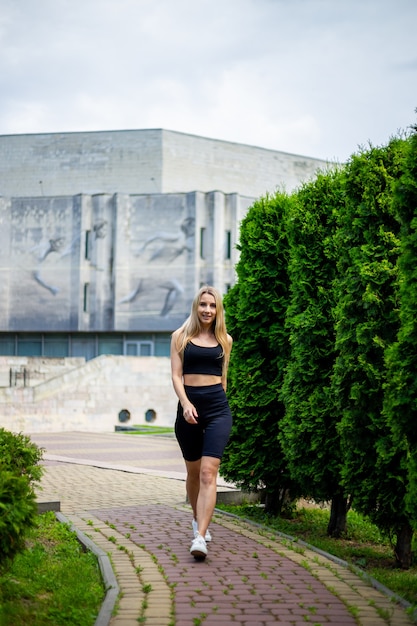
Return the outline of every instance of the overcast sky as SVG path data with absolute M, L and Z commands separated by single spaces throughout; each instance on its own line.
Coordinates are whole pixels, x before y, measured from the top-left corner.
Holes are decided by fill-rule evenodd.
M 386 144 L 390 137 L 404 131 L 417 121 L 417 0 L 0 0 L 0 134 L 161 128 L 343 162 L 361 146 Z

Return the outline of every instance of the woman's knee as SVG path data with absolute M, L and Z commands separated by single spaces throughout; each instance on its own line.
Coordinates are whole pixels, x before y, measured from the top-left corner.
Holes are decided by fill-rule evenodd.
M 196 461 L 191 461 L 193 462 L 188 461 L 184 462 L 186 463 L 187 474 L 189 479 L 195 481 L 199 481 L 200 476 L 200 472 L 201 462 L 200 460 Z
M 200 481 L 204 484 L 209 485 L 217 481 L 217 476 L 220 463 L 220 459 L 212 457 L 203 457 L 201 464 L 200 473 Z

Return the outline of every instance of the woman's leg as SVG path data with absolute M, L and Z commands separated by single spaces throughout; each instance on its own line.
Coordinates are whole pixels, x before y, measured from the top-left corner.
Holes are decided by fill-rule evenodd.
M 186 490 L 189 502 L 192 508 L 193 512 L 193 516 L 196 521 L 197 519 L 197 502 L 199 494 L 200 486 L 200 475 L 201 459 L 195 461 L 185 461 L 187 473 L 186 482 Z
M 200 463 L 199 482 L 199 489 L 196 504 L 196 509 L 199 534 L 204 537 L 211 520 L 216 503 L 217 485 L 217 477 L 220 464 L 220 459 L 213 457 L 203 456 Z

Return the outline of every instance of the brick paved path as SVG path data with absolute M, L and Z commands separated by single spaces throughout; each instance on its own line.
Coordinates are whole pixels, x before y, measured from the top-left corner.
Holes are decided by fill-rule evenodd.
M 151 436 L 130 436 L 123 434 L 60 433 L 31 435 L 33 441 L 46 448 L 44 474 L 39 500 L 60 500 L 62 513 L 97 545 L 110 554 L 121 592 L 118 613 L 111 619 L 110 626 L 137 626 L 139 617 L 148 626 L 228 626 L 232 624 L 259 626 L 274 624 L 300 626 L 306 624 L 344 626 L 359 624 L 366 626 L 404 626 L 412 623 L 402 608 L 390 602 L 388 598 L 345 568 L 308 549 L 300 549 L 288 542 L 236 519 L 216 513 L 211 528 L 213 538 L 206 561 L 198 562 L 189 554 L 191 535 L 191 509 L 185 504 L 184 467 L 174 439 Z M 219 490 L 231 489 L 220 481 Z

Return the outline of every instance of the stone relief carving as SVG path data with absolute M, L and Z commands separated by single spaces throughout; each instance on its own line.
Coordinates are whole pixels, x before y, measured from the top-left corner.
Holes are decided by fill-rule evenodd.
M 41 272 L 42 265 L 51 253 L 57 253 L 60 260 L 71 254 L 75 245 L 81 236 L 77 235 L 65 248 L 66 237 L 57 237 L 47 241 L 43 240 L 37 245 L 32 248 L 28 251 L 37 253 L 38 267 L 33 271 L 32 276 L 35 281 L 42 287 L 55 296 L 59 293 L 59 288 L 49 283 L 42 277 Z
M 149 262 L 162 258 L 166 259 L 167 263 L 171 263 L 185 252 L 193 250 L 193 242 L 195 223 L 194 218 L 188 217 L 181 223 L 179 232 L 173 233 L 161 232 L 157 232 L 148 238 L 136 254 L 136 256 L 140 256 L 150 249 Z
M 47 282 L 42 275 L 42 264 L 46 261 L 47 257 L 53 253 L 57 253 L 60 260 L 72 254 L 81 237 L 81 232 L 75 237 L 65 246 L 67 239 L 63 237 L 50 238 L 49 240 L 43 240 L 37 245 L 32 247 L 29 251 L 37 256 L 38 266 L 32 273 L 33 279 L 42 287 L 55 296 L 59 293 L 59 288 Z M 97 222 L 93 226 L 93 230 L 95 239 L 104 239 L 107 234 L 107 220 L 102 220 Z M 94 264 L 90 264 L 94 267 Z
M 179 230 L 171 232 L 158 231 L 148 237 L 134 255 L 138 258 L 146 258 L 145 264 L 149 264 L 148 268 L 152 271 L 152 264 L 156 262 L 162 262 L 164 270 L 170 266 L 186 252 L 191 252 L 194 248 L 195 218 L 187 217 L 180 223 Z M 136 287 L 128 294 L 119 300 L 118 304 L 132 304 L 139 298 L 149 293 L 155 294 L 156 290 L 161 292 L 161 307 L 159 315 L 165 318 L 169 316 L 185 289 L 177 277 L 171 277 L 166 280 L 160 281 L 152 279 L 148 276 L 141 276 L 138 281 Z
M 159 290 L 164 290 L 168 293 L 164 296 L 162 291 L 159 297 L 160 301 L 163 302 L 159 315 L 162 317 L 167 317 L 174 307 L 179 297 L 184 293 L 184 289 L 181 283 L 177 279 L 173 278 L 161 283 L 153 281 L 149 279 L 141 278 L 136 288 L 126 296 L 119 300 L 119 304 L 133 303 L 141 296 L 146 296 L 144 295 L 154 293 Z
M 94 207 L 95 216 L 88 198 L 82 203 L 71 198 L 47 199 L 40 201 L 15 200 L 10 210 L 10 229 L 2 234 L 10 249 L 9 257 L 3 250 L 4 265 L 10 268 L 9 301 L 8 306 L 15 312 L 9 323 L 9 329 L 30 329 L 54 331 L 84 327 L 98 330 L 121 329 L 165 330 L 182 318 L 188 309 L 189 291 L 192 287 L 195 243 L 195 216 L 191 213 L 195 207 L 182 195 L 168 199 L 141 197 L 124 200 L 117 207 L 117 221 L 113 224 L 113 208 L 109 199 Z

